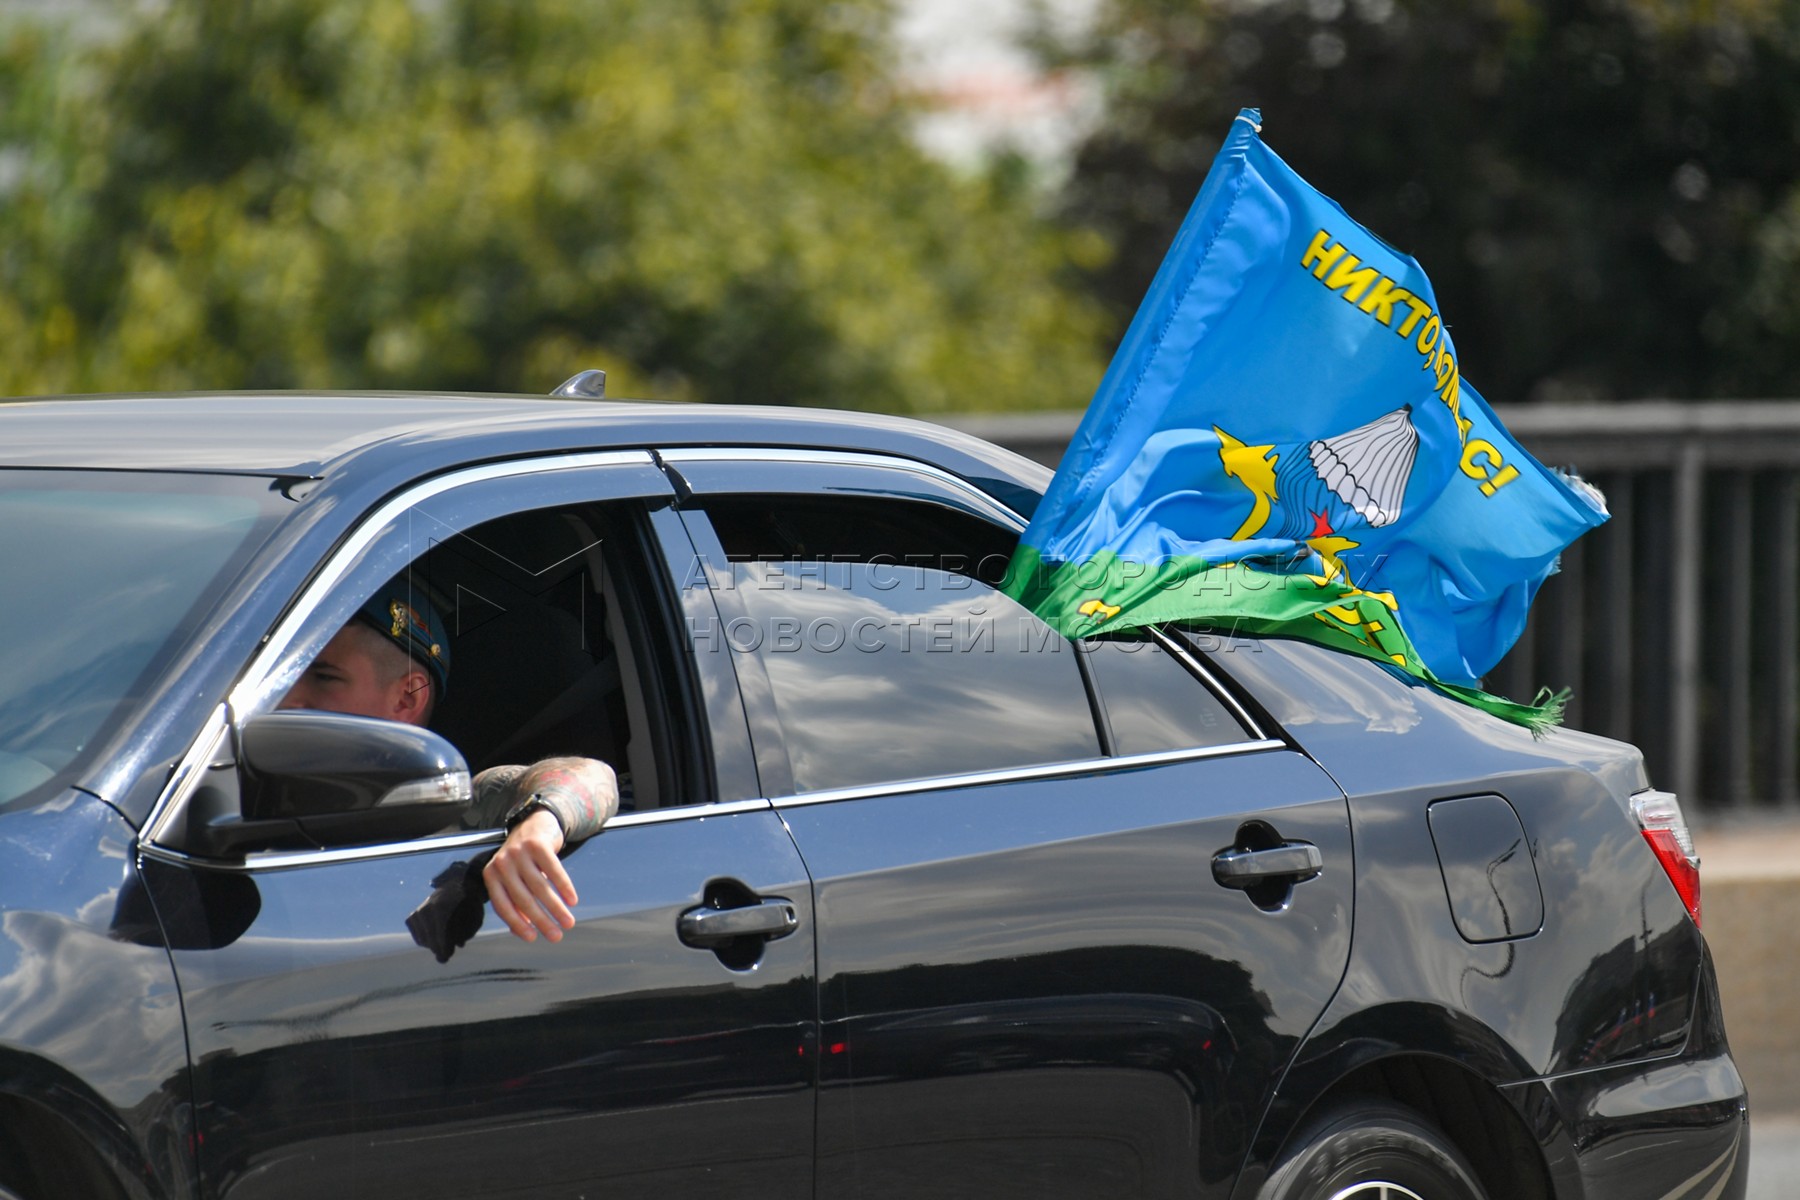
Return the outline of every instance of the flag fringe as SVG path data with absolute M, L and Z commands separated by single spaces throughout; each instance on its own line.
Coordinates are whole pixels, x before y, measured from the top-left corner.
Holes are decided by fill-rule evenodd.
M 1549 730 L 1562 724 L 1572 691 L 1569 687 L 1554 692 L 1547 687 L 1541 688 L 1530 703 L 1518 702 L 1477 689 L 1428 679 L 1430 686 L 1452 699 L 1468 704 L 1526 729 L 1536 738 L 1543 738 Z

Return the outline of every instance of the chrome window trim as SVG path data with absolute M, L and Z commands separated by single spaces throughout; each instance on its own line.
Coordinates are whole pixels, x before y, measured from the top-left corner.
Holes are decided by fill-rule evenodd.
M 244 677 L 227 698 L 234 714 L 253 708 L 268 674 L 288 649 L 298 629 L 342 579 L 357 556 L 373 542 L 389 521 L 413 506 L 456 488 L 520 476 L 610 466 L 635 465 L 655 468 L 654 458 L 646 450 L 610 451 L 511 461 L 468 468 L 426 481 L 394 497 L 363 520 L 327 562 L 253 660 Z
M 146 840 L 139 846 L 143 854 L 171 863 L 239 873 L 254 873 L 364 861 L 412 854 L 501 844 L 506 833 L 503 829 L 493 828 L 405 841 L 321 850 L 269 851 L 249 855 L 242 861 L 209 859 L 174 850 Z M 770 800 L 760 798 L 703 805 L 693 805 L 619 814 L 605 824 L 606 830 L 658 824 L 772 809 Z
M 658 452 L 665 462 L 677 466 L 684 462 L 759 462 L 854 466 L 907 471 L 948 486 L 1017 532 L 1022 532 L 1028 523 L 1023 517 L 964 479 L 936 466 L 912 459 L 867 452 L 766 448 L 677 448 Z
M 631 465 L 655 468 L 657 463 L 649 450 L 616 450 L 537 457 L 465 468 L 420 483 L 395 496 L 360 521 L 348 537 L 329 558 L 255 656 L 225 702 L 208 721 L 158 797 L 144 824 L 146 845 L 153 844 L 198 781 L 202 759 L 212 756 L 219 734 L 235 715 L 252 709 L 270 673 L 291 644 L 299 629 L 348 571 L 352 562 L 372 543 L 388 522 L 411 506 L 460 487 L 531 474 Z
M 1153 639 L 1198 677 L 1203 683 L 1228 709 L 1239 720 L 1242 727 L 1258 740 L 1268 740 L 1267 733 L 1229 690 L 1222 686 L 1198 653 L 1157 627 L 1146 627 Z
M 220 703 L 210 714 L 197 737 L 177 765 L 145 822 L 143 840 L 152 844 L 164 834 L 166 825 L 181 808 L 198 783 L 208 762 L 213 760 L 225 741 L 230 726 L 228 706 Z
M 606 823 L 605 829 L 657 824 L 771 809 L 771 803 L 767 798 L 754 798 L 705 804 L 689 805 L 620 813 Z
M 808 805 L 957 788 L 1089 774 L 1109 774 L 1115 771 L 1212 758 L 1289 749 L 1285 742 L 1275 739 L 1264 739 L 1217 746 L 1154 752 L 1127 756 L 1090 758 L 1065 762 L 925 778 L 795 794 L 771 801 L 777 810 Z
M 140 850 L 146 856 L 179 865 L 231 872 L 253 874 L 336 863 L 342 863 L 500 843 L 505 831 L 493 829 L 418 839 L 400 843 L 387 843 L 327 850 L 271 851 L 249 854 L 242 860 L 217 860 L 192 855 L 149 842 L 142 844 Z

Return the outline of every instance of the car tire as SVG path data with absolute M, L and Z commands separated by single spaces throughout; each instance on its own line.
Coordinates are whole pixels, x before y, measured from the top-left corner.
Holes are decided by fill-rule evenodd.
M 1440 1130 L 1415 1111 L 1387 1102 L 1367 1101 L 1333 1109 L 1306 1124 L 1279 1158 L 1258 1195 L 1259 1200 L 1487 1200 L 1487 1194 L 1463 1155 Z

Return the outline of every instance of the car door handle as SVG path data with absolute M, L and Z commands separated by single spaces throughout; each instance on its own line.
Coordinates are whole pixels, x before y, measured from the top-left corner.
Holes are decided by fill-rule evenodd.
M 739 938 L 759 936 L 770 940 L 790 935 L 798 926 L 797 912 L 792 902 L 781 898 L 768 898 L 747 906 L 726 908 L 703 906 L 683 912 L 678 919 L 678 934 L 682 942 L 694 947 L 714 948 Z
M 1214 879 L 1222 886 L 1239 889 L 1248 889 L 1264 883 L 1279 881 L 1301 882 L 1318 876 L 1322 872 L 1323 858 L 1318 848 L 1310 843 L 1290 842 L 1273 848 L 1256 850 L 1228 850 L 1220 853 L 1211 860 Z

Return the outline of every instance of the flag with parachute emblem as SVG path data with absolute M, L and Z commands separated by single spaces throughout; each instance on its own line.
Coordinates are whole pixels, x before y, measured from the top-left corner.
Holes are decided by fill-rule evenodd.
M 1600 493 L 1577 479 L 1545 469 L 1513 440 L 1467 380 L 1428 279 L 1415 261 L 1386 245 L 1291 170 L 1262 143 L 1257 109 L 1240 113 L 1133 321 L 1011 563 L 1005 590 L 1071 638 L 1176 621 L 1259 635 L 1298 636 L 1386 662 L 1509 719 L 1538 728 L 1557 719 L 1557 706 L 1515 704 L 1478 691 L 1478 683 L 1521 634 L 1532 598 L 1569 542 L 1607 518 Z

